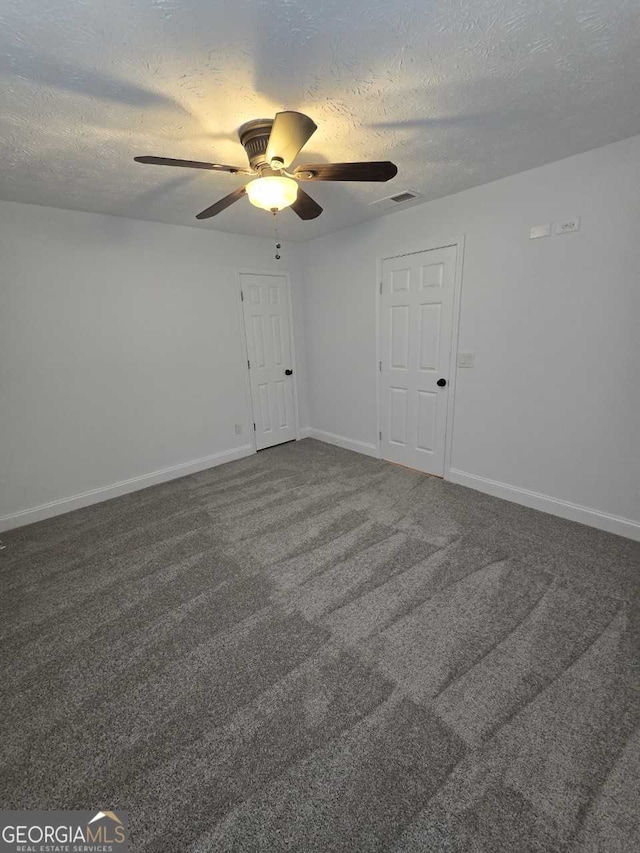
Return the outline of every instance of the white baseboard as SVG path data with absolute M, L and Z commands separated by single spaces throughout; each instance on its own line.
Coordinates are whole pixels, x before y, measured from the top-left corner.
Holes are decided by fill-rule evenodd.
M 334 434 L 309 427 L 308 436 L 315 439 L 376 458 L 379 458 L 379 452 L 377 446 L 373 444 L 358 441 Z
M 252 445 L 244 445 L 239 447 L 162 469 L 64 498 L 0 517 L 0 532 L 5 531 L 49 518 L 116 497 L 216 466 L 254 454 L 256 448 Z
M 310 428 L 308 427 L 304 427 L 299 430 L 298 439 L 301 440 L 310 437 Z
M 492 480 L 455 469 L 450 469 L 447 476 L 449 481 L 538 510 L 635 540 L 640 541 L 640 522 L 601 512 L 584 506 L 518 487 Z

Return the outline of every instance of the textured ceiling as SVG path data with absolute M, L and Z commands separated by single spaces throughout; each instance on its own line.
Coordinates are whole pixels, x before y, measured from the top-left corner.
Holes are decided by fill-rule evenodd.
M 326 209 L 317 221 L 302 223 L 288 210 L 278 217 L 281 236 L 298 241 L 380 215 L 367 203 L 410 187 L 431 200 L 640 132 L 640 3 L 632 0 L 278 0 L 3 0 L 0 10 L 0 141 L 1 147 L 0 198 L 264 236 L 272 235 L 272 218 L 243 200 L 211 221 L 197 223 L 193 215 L 239 185 L 239 176 L 138 165 L 131 158 L 143 154 L 247 164 L 235 132 L 240 123 L 287 108 L 307 112 L 320 127 L 297 162 L 393 159 L 400 173 L 389 185 L 307 184 L 306 188 Z

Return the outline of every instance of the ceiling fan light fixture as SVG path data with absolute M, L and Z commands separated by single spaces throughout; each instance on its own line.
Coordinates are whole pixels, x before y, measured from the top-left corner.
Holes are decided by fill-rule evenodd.
M 289 206 L 302 221 L 316 219 L 322 212 L 322 207 L 298 185 L 297 181 L 335 181 L 386 182 L 397 175 L 397 166 L 389 161 L 307 164 L 297 166 L 293 174 L 287 171 L 317 128 L 312 119 L 299 112 L 285 110 L 277 113 L 273 119 L 259 119 L 246 122 L 238 131 L 241 144 L 249 161 L 249 168 L 214 163 L 145 155 L 134 157 L 135 161 L 146 164 L 209 170 L 255 176 L 254 180 L 228 194 L 196 215 L 197 220 L 209 219 L 221 213 L 246 195 L 254 206 L 275 213 Z M 394 202 L 403 200 L 402 193 Z
M 296 181 L 290 178 L 278 175 L 257 178 L 246 185 L 246 191 L 250 201 L 255 206 L 269 211 L 282 209 L 291 205 L 296 201 L 298 194 L 298 185 Z

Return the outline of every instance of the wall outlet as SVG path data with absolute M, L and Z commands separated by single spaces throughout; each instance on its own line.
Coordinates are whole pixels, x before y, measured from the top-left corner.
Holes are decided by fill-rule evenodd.
M 557 235 L 575 232 L 579 231 L 580 227 L 580 217 L 574 217 L 557 223 L 555 231 Z
M 531 227 L 530 232 L 530 239 L 535 239 L 550 236 L 551 232 L 551 223 L 545 223 L 547 224 L 538 225 Z
M 474 366 L 475 353 L 471 352 L 460 352 L 458 355 L 458 368 L 473 368 Z
M 236 435 L 240 435 L 242 432 L 242 425 L 240 424 L 235 424 L 235 433 Z

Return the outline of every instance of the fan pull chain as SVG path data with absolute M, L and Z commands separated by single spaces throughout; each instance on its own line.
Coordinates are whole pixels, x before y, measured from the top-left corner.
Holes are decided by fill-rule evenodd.
M 279 239 L 278 227 L 277 220 L 277 210 L 275 207 L 272 211 L 274 218 L 274 228 L 275 250 L 275 254 L 274 256 L 276 260 L 281 260 L 280 248 L 281 250 L 281 243 Z

